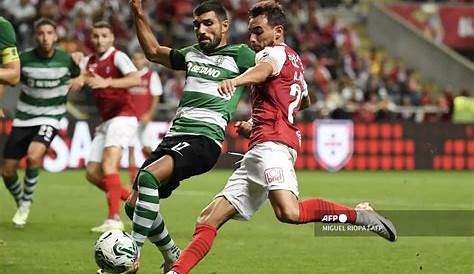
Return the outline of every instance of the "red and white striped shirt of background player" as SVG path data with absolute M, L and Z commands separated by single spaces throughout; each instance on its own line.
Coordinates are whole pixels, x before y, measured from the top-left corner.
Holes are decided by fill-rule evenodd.
M 161 96 L 163 93 L 163 89 L 161 81 L 157 72 L 153 70 L 148 67 L 146 67 L 138 72 L 141 79 L 141 86 L 130 88 L 129 91 L 131 95 L 133 103 L 135 107 L 138 120 L 140 121 L 143 115 L 150 110 L 152 104 L 152 100 L 154 96 Z

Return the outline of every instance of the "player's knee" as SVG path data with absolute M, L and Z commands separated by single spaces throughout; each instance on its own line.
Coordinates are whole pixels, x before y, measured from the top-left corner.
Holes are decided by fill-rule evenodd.
M 299 210 L 296 208 L 283 208 L 283 209 L 276 211 L 275 214 L 277 218 L 280 222 L 293 224 L 294 223 L 298 223 L 299 217 Z
M 100 183 L 100 179 L 101 179 L 99 174 L 98 174 L 92 170 L 88 169 L 86 169 L 86 179 L 91 183 L 95 185 L 98 185 Z
M 4 166 L 1 173 L 2 177 L 7 178 L 11 178 L 15 176 L 16 174 L 16 169 L 12 167 L 8 166 Z
M 41 166 L 42 162 L 42 157 L 41 157 L 37 155 L 27 155 L 27 165 L 30 167 L 37 167 Z

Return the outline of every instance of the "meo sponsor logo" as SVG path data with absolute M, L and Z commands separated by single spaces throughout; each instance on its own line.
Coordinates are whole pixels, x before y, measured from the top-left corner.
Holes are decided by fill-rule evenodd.
M 268 184 L 275 183 L 282 183 L 284 182 L 283 169 L 281 168 L 268 168 L 270 169 L 266 169 L 264 173 L 265 175 L 265 179 Z

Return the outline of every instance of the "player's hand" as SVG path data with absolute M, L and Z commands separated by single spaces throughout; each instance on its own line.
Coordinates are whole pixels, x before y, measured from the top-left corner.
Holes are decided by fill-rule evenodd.
M 92 77 L 88 77 L 86 81 L 87 85 L 89 86 L 93 89 L 99 89 L 106 88 L 110 86 L 110 82 L 109 78 L 103 78 L 99 75 L 95 73 L 91 73 L 94 75 Z
M 231 97 L 234 93 L 235 92 L 236 80 L 234 79 L 228 79 L 219 83 L 218 87 L 218 91 L 220 95 L 227 97 Z
M 129 0 L 129 4 L 132 11 L 139 14 L 143 14 L 143 11 L 142 0 Z
M 246 138 L 250 138 L 251 131 L 252 127 L 252 123 L 251 123 L 247 121 L 239 121 L 235 123 L 234 127 L 236 128 L 236 132 L 241 136 L 245 137 Z
M 68 81 L 67 83 L 69 86 L 69 91 L 72 92 L 77 92 L 81 90 L 84 84 L 84 80 L 79 78 L 75 78 Z
M 79 65 L 82 59 L 83 57 L 84 59 L 84 53 L 80 52 L 81 51 L 77 51 L 72 53 L 71 52 L 71 56 L 73 60 L 76 64 L 77 65 Z
M 148 124 L 152 119 L 153 115 L 151 114 L 153 113 L 147 112 L 143 114 L 140 120 L 142 121 L 140 122 L 144 125 Z

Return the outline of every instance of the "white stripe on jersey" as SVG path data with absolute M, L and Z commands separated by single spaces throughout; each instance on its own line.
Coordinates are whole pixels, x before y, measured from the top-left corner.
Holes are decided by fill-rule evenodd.
M 21 101 L 18 101 L 17 106 L 17 110 L 33 115 L 60 115 L 65 113 L 66 111 L 66 104 L 54 106 L 49 106 L 39 107 L 27 104 Z
M 186 62 L 199 62 L 199 63 L 212 65 L 220 67 L 235 73 L 239 73 L 239 69 L 236 62 L 235 62 L 234 58 L 233 58 L 229 56 L 218 55 L 212 56 L 208 56 L 200 52 L 195 51 L 191 51 L 186 54 L 185 58 Z
M 69 68 L 65 67 L 48 68 L 28 67 L 22 67 L 21 69 L 23 73 L 27 75 L 28 78 L 41 79 L 52 79 L 57 80 L 69 74 Z
M 196 120 L 203 122 L 215 124 L 219 126 L 223 129 L 225 130 L 225 129 L 227 125 L 227 121 L 223 118 L 221 113 L 215 112 L 207 109 L 190 107 L 182 107 L 177 109 L 176 117 L 181 117 Z
M 189 75 L 186 79 L 184 90 L 186 91 L 190 91 L 203 93 L 228 100 L 230 100 L 230 97 L 227 97 L 220 95 L 217 89 L 218 87 L 218 82 L 211 81 L 206 79 L 190 76 Z
M 65 96 L 68 92 L 68 86 L 66 85 L 59 86 L 55 88 L 48 89 L 36 88 L 32 88 L 24 84 L 21 85 L 21 90 L 26 94 L 32 97 L 40 99 L 47 99 L 61 96 Z

